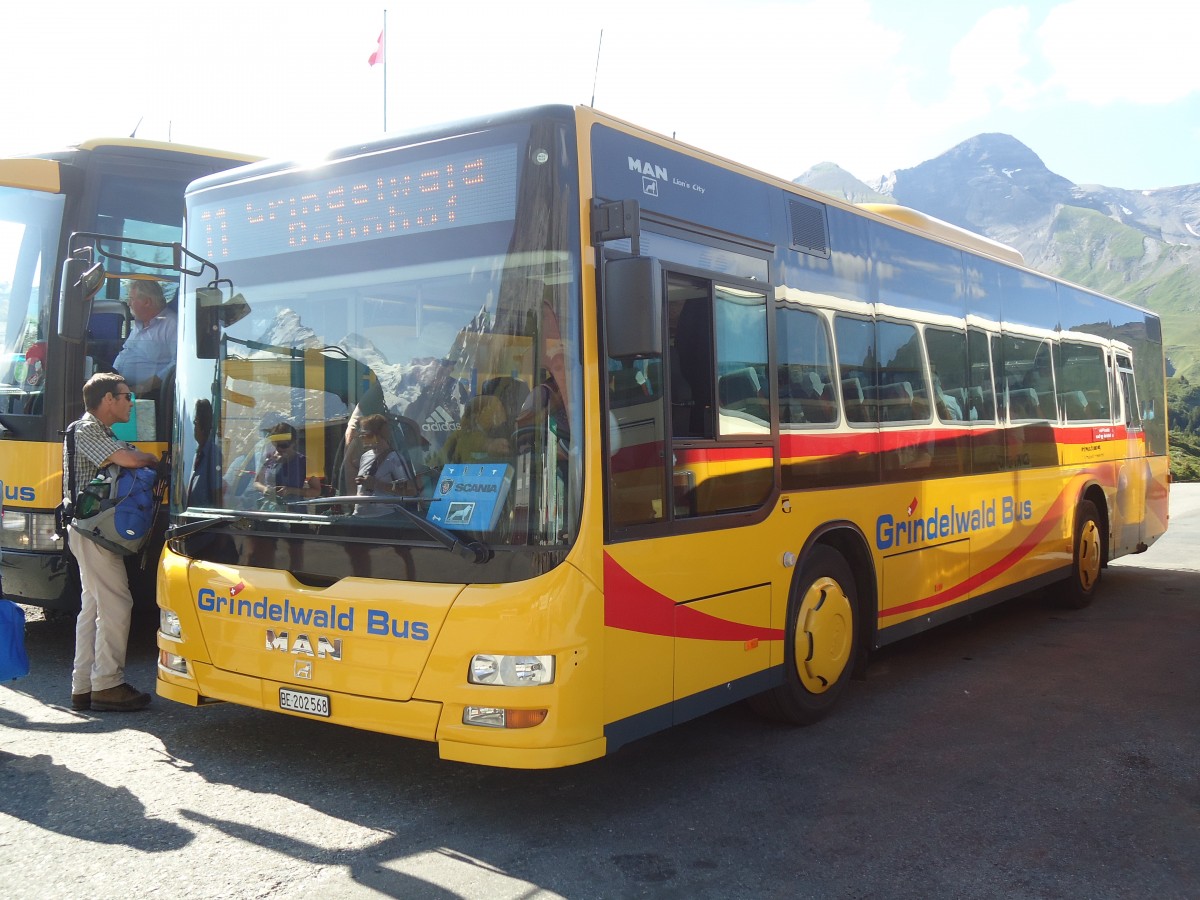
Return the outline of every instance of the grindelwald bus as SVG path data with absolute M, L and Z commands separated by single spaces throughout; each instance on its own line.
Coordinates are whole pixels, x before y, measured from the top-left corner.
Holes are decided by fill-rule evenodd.
M 554 767 L 598 758 L 636 738 L 742 699 L 780 720 L 808 724 L 827 714 L 873 649 L 1042 586 L 1076 607 L 1090 602 L 1111 558 L 1144 550 L 1166 530 L 1168 485 L 1162 334 L 1155 314 L 1029 270 L 1015 251 L 900 207 L 857 208 L 584 108 L 545 107 L 354 145 L 315 164 L 263 162 L 196 181 L 187 192 L 187 250 L 207 264 L 182 282 L 172 522 L 160 572 L 159 694 L 191 706 L 219 700 L 437 743 L 443 758 L 504 767 Z
M 130 139 L 99 139 L 57 152 L 0 160 L 0 474 L 4 495 L 1 535 L 4 592 L 14 601 L 45 607 L 48 613 L 67 613 L 79 607 L 79 581 L 74 562 L 55 533 L 53 511 L 62 499 L 62 429 L 82 413 L 81 386 L 92 373 L 111 368 L 133 321 L 124 301 L 135 279 L 160 280 L 171 310 L 176 287 L 161 267 L 131 264 L 114 259 L 102 277 L 99 293 L 76 334 L 61 336 L 58 327 L 60 272 L 57 262 L 68 252 L 68 240 L 74 232 L 103 232 L 111 236 L 106 248 L 119 256 L 125 239 L 135 238 L 170 243 L 182 238 L 185 185 L 200 176 L 250 161 L 251 157 L 167 143 Z M 166 449 L 171 419 L 157 391 L 135 400 L 135 418 L 122 435 L 157 453 Z M 151 559 L 137 582 L 139 598 L 153 609 L 154 565 Z

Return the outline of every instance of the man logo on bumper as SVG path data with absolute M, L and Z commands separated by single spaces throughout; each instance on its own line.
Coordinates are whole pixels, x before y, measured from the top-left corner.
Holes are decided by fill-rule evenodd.
M 331 640 L 323 636 L 318 636 L 314 650 L 313 642 L 307 634 L 298 634 L 292 641 L 286 631 L 276 632 L 272 629 L 266 629 L 265 649 L 269 651 L 281 651 L 313 658 L 328 659 L 332 661 L 342 661 L 342 639 Z

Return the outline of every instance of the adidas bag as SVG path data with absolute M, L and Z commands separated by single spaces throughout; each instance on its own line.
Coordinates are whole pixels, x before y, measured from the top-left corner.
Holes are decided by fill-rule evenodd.
M 133 555 L 139 552 L 151 533 L 158 504 L 155 492 L 156 470 L 149 468 L 130 469 L 118 466 L 109 466 L 81 491 L 75 507 L 74 527 L 79 534 L 118 554 Z

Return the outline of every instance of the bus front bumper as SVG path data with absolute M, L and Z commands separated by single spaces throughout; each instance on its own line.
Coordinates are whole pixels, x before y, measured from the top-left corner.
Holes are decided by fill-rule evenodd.
M 4 593 L 7 598 L 17 603 L 65 612 L 77 612 L 80 602 L 80 588 L 77 569 L 72 558 L 66 552 L 41 552 L 23 551 L 6 548 L 0 561 Z
M 423 700 L 393 701 L 341 693 L 320 689 L 311 692 L 329 697 L 329 717 L 311 715 L 280 709 L 280 690 L 303 691 L 303 686 L 264 680 L 218 669 L 206 663 L 190 662 L 192 678 L 164 668 L 160 661 L 156 686 L 158 696 L 194 707 L 220 700 L 253 708 L 429 742 L 437 742 L 441 759 L 481 765 L 528 769 L 538 769 L 572 765 L 605 756 L 606 740 L 602 738 L 575 745 L 555 747 L 526 747 L 498 746 L 439 737 L 439 723 L 443 710 L 443 703 Z M 479 738 L 486 741 L 487 729 L 480 729 Z M 159 644 L 169 650 L 168 643 Z

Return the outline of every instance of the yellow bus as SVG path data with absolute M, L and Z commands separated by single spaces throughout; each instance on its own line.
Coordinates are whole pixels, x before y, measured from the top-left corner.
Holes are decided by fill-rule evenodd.
M 81 385 L 94 372 L 110 366 L 129 330 L 130 316 L 124 302 L 131 278 L 163 278 L 161 266 L 114 263 L 94 304 L 82 339 L 62 340 L 58 331 L 59 262 L 68 252 L 68 240 L 75 231 L 112 234 L 107 248 L 120 255 L 123 237 L 171 243 L 181 241 L 184 187 L 193 179 L 254 159 L 223 152 L 136 139 L 96 139 L 57 152 L 0 159 L 0 436 L 0 474 L 5 498 L 0 535 L 4 588 L 10 599 L 67 614 L 79 605 L 78 572 L 54 530 L 53 511 L 62 499 L 62 429 L 82 412 Z M 155 396 L 140 398 L 127 436 L 158 452 L 166 448 L 169 434 L 168 408 Z M 139 599 L 153 608 L 153 564 L 140 580 Z M 165 298 L 173 302 L 176 285 L 164 278 Z M 148 263 L 170 263 L 170 252 L 161 258 L 146 257 Z
M 1155 314 L 1028 270 L 1014 251 L 903 208 L 858 208 L 635 127 L 589 108 L 545 107 L 356 145 L 315 164 L 262 163 L 194 182 L 187 193 L 187 249 L 212 265 L 182 284 L 176 459 L 206 462 L 175 467 L 169 536 L 160 571 L 159 695 L 190 705 L 222 701 L 437 743 L 442 758 L 504 767 L 557 767 L 601 757 L 631 740 L 741 699 L 792 723 L 821 719 L 875 648 L 1043 585 L 1054 585 L 1068 604 L 1088 603 L 1110 558 L 1146 549 L 1167 527 L 1163 338 Z

